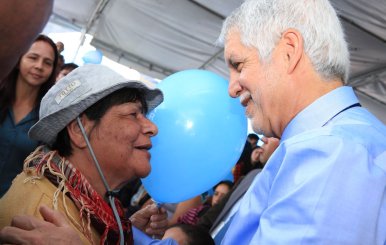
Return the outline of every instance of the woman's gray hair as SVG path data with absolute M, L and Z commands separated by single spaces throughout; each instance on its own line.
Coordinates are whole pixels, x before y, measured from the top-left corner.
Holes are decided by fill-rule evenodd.
M 335 79 L 340 79 L 346 83 L 348 78 L 350 62 L 349 59 L 349 53 L 342 27 L 335 11 L 328 0 L 246 0 L 239 8 L 232 12 L 230 16 L 225 20 L 222 29 L 218 42 L 223 44 L 226 40 L 227 36 L 231 31 L 236 30 L 240 31 L 241 41 L 245 46 L 254 47 L 258 50 L 261 61 L 266 63 L 269 62 L 272 52 L 282 35 L 287 29 L 292 28 L 297 30 L 301 33 L 304 43 L 304 51 L 310 59 L 316 71 L 326 80 Z

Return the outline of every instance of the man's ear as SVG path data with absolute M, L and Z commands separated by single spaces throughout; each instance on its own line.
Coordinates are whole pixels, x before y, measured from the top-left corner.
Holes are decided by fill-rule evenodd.
M 295 29 L 290 28 L 285 31 L 282 35 L 281 41 L 283 42 L 284 46 L 284 50 L 286 57 L 287 66 L 287 70 L 288 74 L 292 73 L 296 68 L 299 64 L 303 56 L 303 38 L 299 31 Z
M 87 145 L 83 135 L 77 121 L 77 119 L 75 119 L 72 121 L 66 126 L 71 142 L 74 146 L 75 147 L 79 148 L 83 148 L 87 147 Z M 81 123 L 85 129 L 86 133 L 87 134 L 90 130 L 91 121 L 84 115 L 80 116 L 80 118 Z

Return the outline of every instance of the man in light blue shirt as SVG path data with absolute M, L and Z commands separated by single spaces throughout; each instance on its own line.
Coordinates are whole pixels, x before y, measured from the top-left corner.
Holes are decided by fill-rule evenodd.
M 256 133 L 280 138 L 281 143 L 262 171 L 255 179 L 241 201 L 240 206 L 233 218 L 221 244 L 386 244 L 386 126 L 360 105 L 351 87 L 344 86 L 348 78 L 349 58 L 348 50 L 341 26 L 334 10 L 327 0 L 308 1 L 290 0 L 247 0 L 243 5 L 232 13 L 226 20 L 219 40 L 225 44 L 225 57 L 230 70 L 229 93 L 232 97 L 239 97 Z

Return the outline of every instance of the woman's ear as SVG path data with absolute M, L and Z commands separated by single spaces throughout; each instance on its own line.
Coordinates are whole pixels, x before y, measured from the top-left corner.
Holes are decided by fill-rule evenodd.
M 75 119 L 69 123 L 66 127 L 72 144 L 74 145 L 72 146 L 79 148 L 83 148 L 87 147 L 87 145 L 79 125 L 77 119 Z M 90 130 L 92 122 L 84 115 L 80 115 L 80 120 L 85 130 L 87 135 Z
M 285 31 L 282 35 L 282 42 L 283 40 L 285 47 L 284 45 L 285 50 L 287 66 L 288 67 L 287 71 L 289 74 L 293 72 L 296 68 L 300 62 L 303 55 L 303 38 L 299 31 L 295 29 L 290 28 Z

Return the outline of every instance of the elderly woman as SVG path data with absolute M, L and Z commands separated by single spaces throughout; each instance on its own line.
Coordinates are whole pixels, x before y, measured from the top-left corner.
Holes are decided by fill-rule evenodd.
M 13 216 L 23 214 L 41 217 L 41 206 L 46 205 L 62 212 L 69 223 L 77 232 L 83 244 L 133 244 L 133 229 L 136 234 L 137 230 L 130 225 L 132 220 L 134 226 L 152 235 L 157 234 L 162 235 L 167 223 L 164 210 L 160 211 L 154 206 L 133 215 L 131 220 L 125 217 L 119 201 L 114 197 L 117 190 L 134 177 L 146 177 L 150 171 L 150 158 L 151 138 L 157 134 L 157 127 L 145 115 L 147 111 L 153 109 L 163 101 L 162 92 L 144 81 L 129 80 L 101 65 L 86 65 L 75 70 L 50 89 L 41 102 L 40 119 L 31 129 L 29 133 L 30 137 L 45 144 L 34 151 L 25 161 L 23 172 L 15 178 L 10 189 L 0 201 L 0 228 L 10 225 Z

